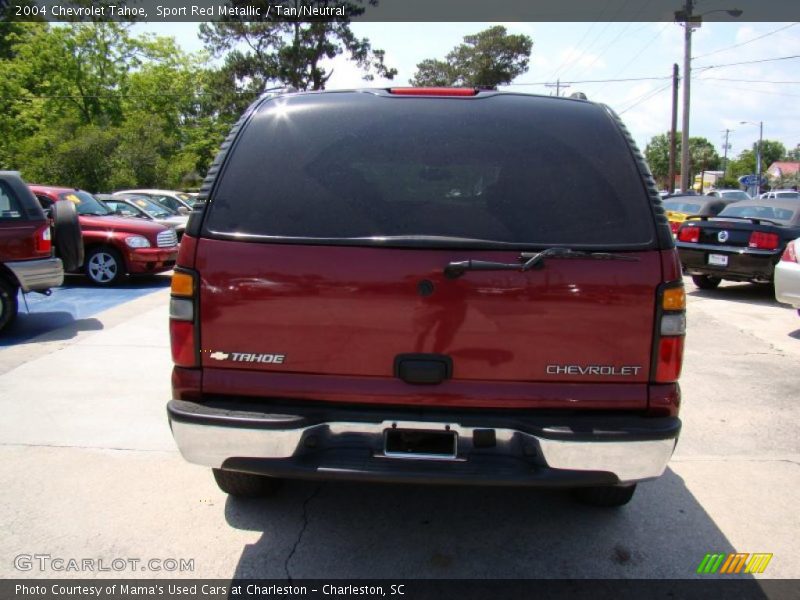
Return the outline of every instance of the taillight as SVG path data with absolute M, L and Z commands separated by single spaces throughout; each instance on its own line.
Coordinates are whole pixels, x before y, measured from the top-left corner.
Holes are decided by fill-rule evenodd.
M 50 253 L 52 246 L 50 225 L 48 223 L 36 231 L 34 241 L 35 251 L 38 253 Z
M 680 223 L 675 221 L 671 221 L 669 222 L 671 230 L 673 234 L 677 234 L 678 231 L 680 227 Z
M 409 87 L 407 88 L 389 88 L 390 94 L 399 95 L 428 96 L 458 96 L 460 97 L 477 95 L 478 90 L 474 88 L 460 88 L 438 87 Z
M 781 261 L 793 262 L 797 263 L 800 262 L 798 259 L 798 255 L 795 249 L 795 242 L 789 242 L 781 257 Z
M 652 371 L 656 383 L 674 383 L 679 378 L 682 366 L 684 342 L 686 327 L 686 297 L 682 281 L 667 283 L 659 289 L 658 298 L 657 316 Z
M 769 250 L 774 250 L 778 248 L 780 243 L 779 236 L 774 233 L 769 233 L 757 231 L 753 231 L 750 237 L 748 244 L 750 248 Z
M 178 366 L 185 367 L 194 367 L 199 366 L 199 360 L 198 337 L 196 332 L 197 322 L 197 279 L 196 274 L 187 270 L 178 268 L 173 275 L 171 285 L 171 293 L 169 309 L 170 323 L 170 337 L 173 362 Z
M 679 229 L 678 234 L 678 240 L 683 242 L 696 243 L 699 241 L 700 229 L 696 226 L 684 226 Z

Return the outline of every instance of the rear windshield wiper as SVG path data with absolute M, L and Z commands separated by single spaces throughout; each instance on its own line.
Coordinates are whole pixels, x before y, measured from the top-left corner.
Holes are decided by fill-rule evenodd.
M 561 247 L 553 247 L 534 253 L 527 253 L 523 252 L 520 256 L 521 263 L 506 263 L 476 260 L 452 261 L 444 268 L 444 275 L 450 279 L 458 278 L 468 271 L 513 270 L 523 272 L 536 268 L 544 267 L 544 258 L 583 258 L 605 260 L 639 261 L 639 258 L 622 254 L 616 254 L 605 252 L 594 252 L 578 251 Z

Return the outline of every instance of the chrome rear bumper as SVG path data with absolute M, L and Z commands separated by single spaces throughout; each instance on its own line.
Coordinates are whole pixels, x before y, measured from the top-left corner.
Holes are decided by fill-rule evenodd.
M 363 420 L 312 420 L 296 414 L 264 414 L 207 407 L 201 404 L 172 400 L 168 409 L 173 436 L 184 458 L 194 464 L 275 475 L 303 477 L 398 480 L 406 479 L 439 481 L 534 485 L 577 485 L 629 483 L 655 478 L 662 474 L 674 450 L 680 427 L 678 419 L 636 419 L 661 423 L 649 434 L 639 426 L 608 428 L 606 419 L 593 430 L 582 416 L 572 427 L 567 420 L 557 426 L 542 425 L 533 421 L 522 427 L 496 426 L 490 418 L 483 424 L 465 423 L 461 420 L 427 418 L 418 420 L 380 419 L 370 422 Z M 454 433 L 457 441 L 456 457 L 402 456 L 384 451 L 385 432 L 392 429 Z M 491 447 L 480 442 L 482 432 L 493 431 Z M 467 421 L 481 418 L 474 414 Z
M 60 258 L 43 258 L 23 261 L 6 262 L 5 264 L 12 272 L 17 279 L 23 292 L 36 291 L 42 291 L 62 285 L 64 277 L 63 265 Z

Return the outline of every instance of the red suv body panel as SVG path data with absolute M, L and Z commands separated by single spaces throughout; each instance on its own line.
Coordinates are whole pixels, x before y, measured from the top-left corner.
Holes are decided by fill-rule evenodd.
M 606 392 L 584 395 L 556 386 L 547 394 L 524 391 L 527 384 L 575 383 L 647 383 L 649 377 L 655 290 L 662 277 L 658 252 L 635 253 L 636 262 L 550 260 L 546 269 L 523 272 L 502 271 L 475 273 L 455 280 L 444 278 L 443 265 L 458 259 L 513 261 L 519 253 L 505 252 L 328 247 L 321 262 L 318 247 L 200 239 L 195 266 L 202 274 L 200 294 L 203 331 L 202 367 L 234 369 L 244 382 L 235 386 L 239 393 L 258 396 L 264 388 L 258 377 L 244 378 L 244 371 L 364 378 L 360 386 L 377 401 L 419 404 L 416 393 L 405 399 L 388 386 L 385 399 L 377 377 L 399 384 L 393 373 L 394 356 L 406 353 L 447 354 L 455 361 L 452 379 L 434 390 L 433 404 L 495 406 L 506 395 L 508 406 L 562 406 L 595 408 Z M 216 352 L 285 355 L 281 364 L 257 362 L 222 362 L 210 357 Z M 554 367 L 565 365 L 599 365 L 616 367 L 618 372 L 592 375 Z M 328 377 L 319 385 L 309 385 L 308 398 L 326 399 L 338 396 Z M 643 384 L 636 394 L 625 394 L 627 408 L 645 408 L 647 393 Z M 426 280 L 436 291 L 423 297 L 417 288 Z M 234 377 L 209 376 L 207 384 L 220 380 L 228 387 Z M 511 387 L 502 393 L 492 382 L 503 382 Z

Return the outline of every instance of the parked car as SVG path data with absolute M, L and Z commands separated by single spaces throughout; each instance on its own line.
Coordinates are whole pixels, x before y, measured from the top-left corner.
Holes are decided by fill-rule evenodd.
M 79 267 L 83 259 L 80 230 L 77 214 L 73 205 L 67 202 L 57 202 L 51 208 L 49 218 L 21 178 L 18 172 L 0 171 L 0 332 L 18 316 L 18 291 L 48 293 L 50 289 L 62 285 L 65 267 Z M 55 249 L 63 256 L 63 260 L 53 254 Z
M 115 196 L 127 195 L 131 194 L 148 197 L 157 203 L 179 214 L 189 214 L 197 200 L 189 194 L 184 192 L 176 191 L 152 189 L 137 189 L 135 190 L 122 190 L 114 193 Z
M 116 216 L 104 205 L 86 191 L 70 188 L 39 185 L 29 185 L 31 190 L 46 210 L 59 200 L 68 200 L 76 207 L 81 228 L 85 258 L 82 270 L 94 284 L 105 286 L 117 284 L 128 274 L 153 274 L 173 269 L 177 255 L 178 245 L 177 235 L 174 230 L 153 222 Z M 66 271 L 78 272 L 78 268 Z
M 702 216 L 716 216 L 729 204 L 737 200 L 731 199 L 727 199 L 705 196 L 689 195 L 691 196 L 673 196 L 663 199 L 663 206 L 673 234 L 676 234 L 681 224 L 691 215 Z
M 760 199 L 737 202 L 728 206 L 715 218 L 704 217 L 690 218 L 681 225 L 677 235 L 677 245 L 683 267 L 700 289 L 714 289 L 722 280 L 772 283 L 774 274 L 774 268 L 789 241 L 800 236 L 800 203 L 790 200 Z
M 790 189 L 786 190 L 774 190 L 761 194 L 758 198 L 765 199 L 800 199 L 800 192 L 793 190 Z
M 775 269 L 775 294 L 777 301 L 789 304 L 798 309 L 798 314 L 800 314 L 800 237 L 788 243 Z
M 167 404 L 172 433 L 186 460 L 211 467 L 220 489 L 236 496 L 271 492 L 283 477 L 575 487 L 583 500 L 608 507 L 628 503 L 638 482 L 660 476 L 672 453 L 680 430 L 678 378 L 683 354 L 685 295 L 678 256 L 649 170 L 620 119 L 606 107 L 585 100 L 468 89 L 397 89 L 267 95 L 252 105 L 227 139 L 204 184 L 205 208 L 192 213 L 173 278 L 170 318 L 174 398 Z
M 725 199 L 734 200 L 752 200 L 751 196 L 746 191 L 731 189 L 723 189 L 719 190 L 714 190 L 707 193 L 708 196 Z
M 178 214 L 159 204 L 145 196 L 133 194 L 117 195 L 99 194 L 95 197 L 105 204 L 114 214 L 119 216 L 139 218 L 153 221 L 164 226 L 174 228 L 179 242 L 184 232 L 189 217 L 184 214 Z

